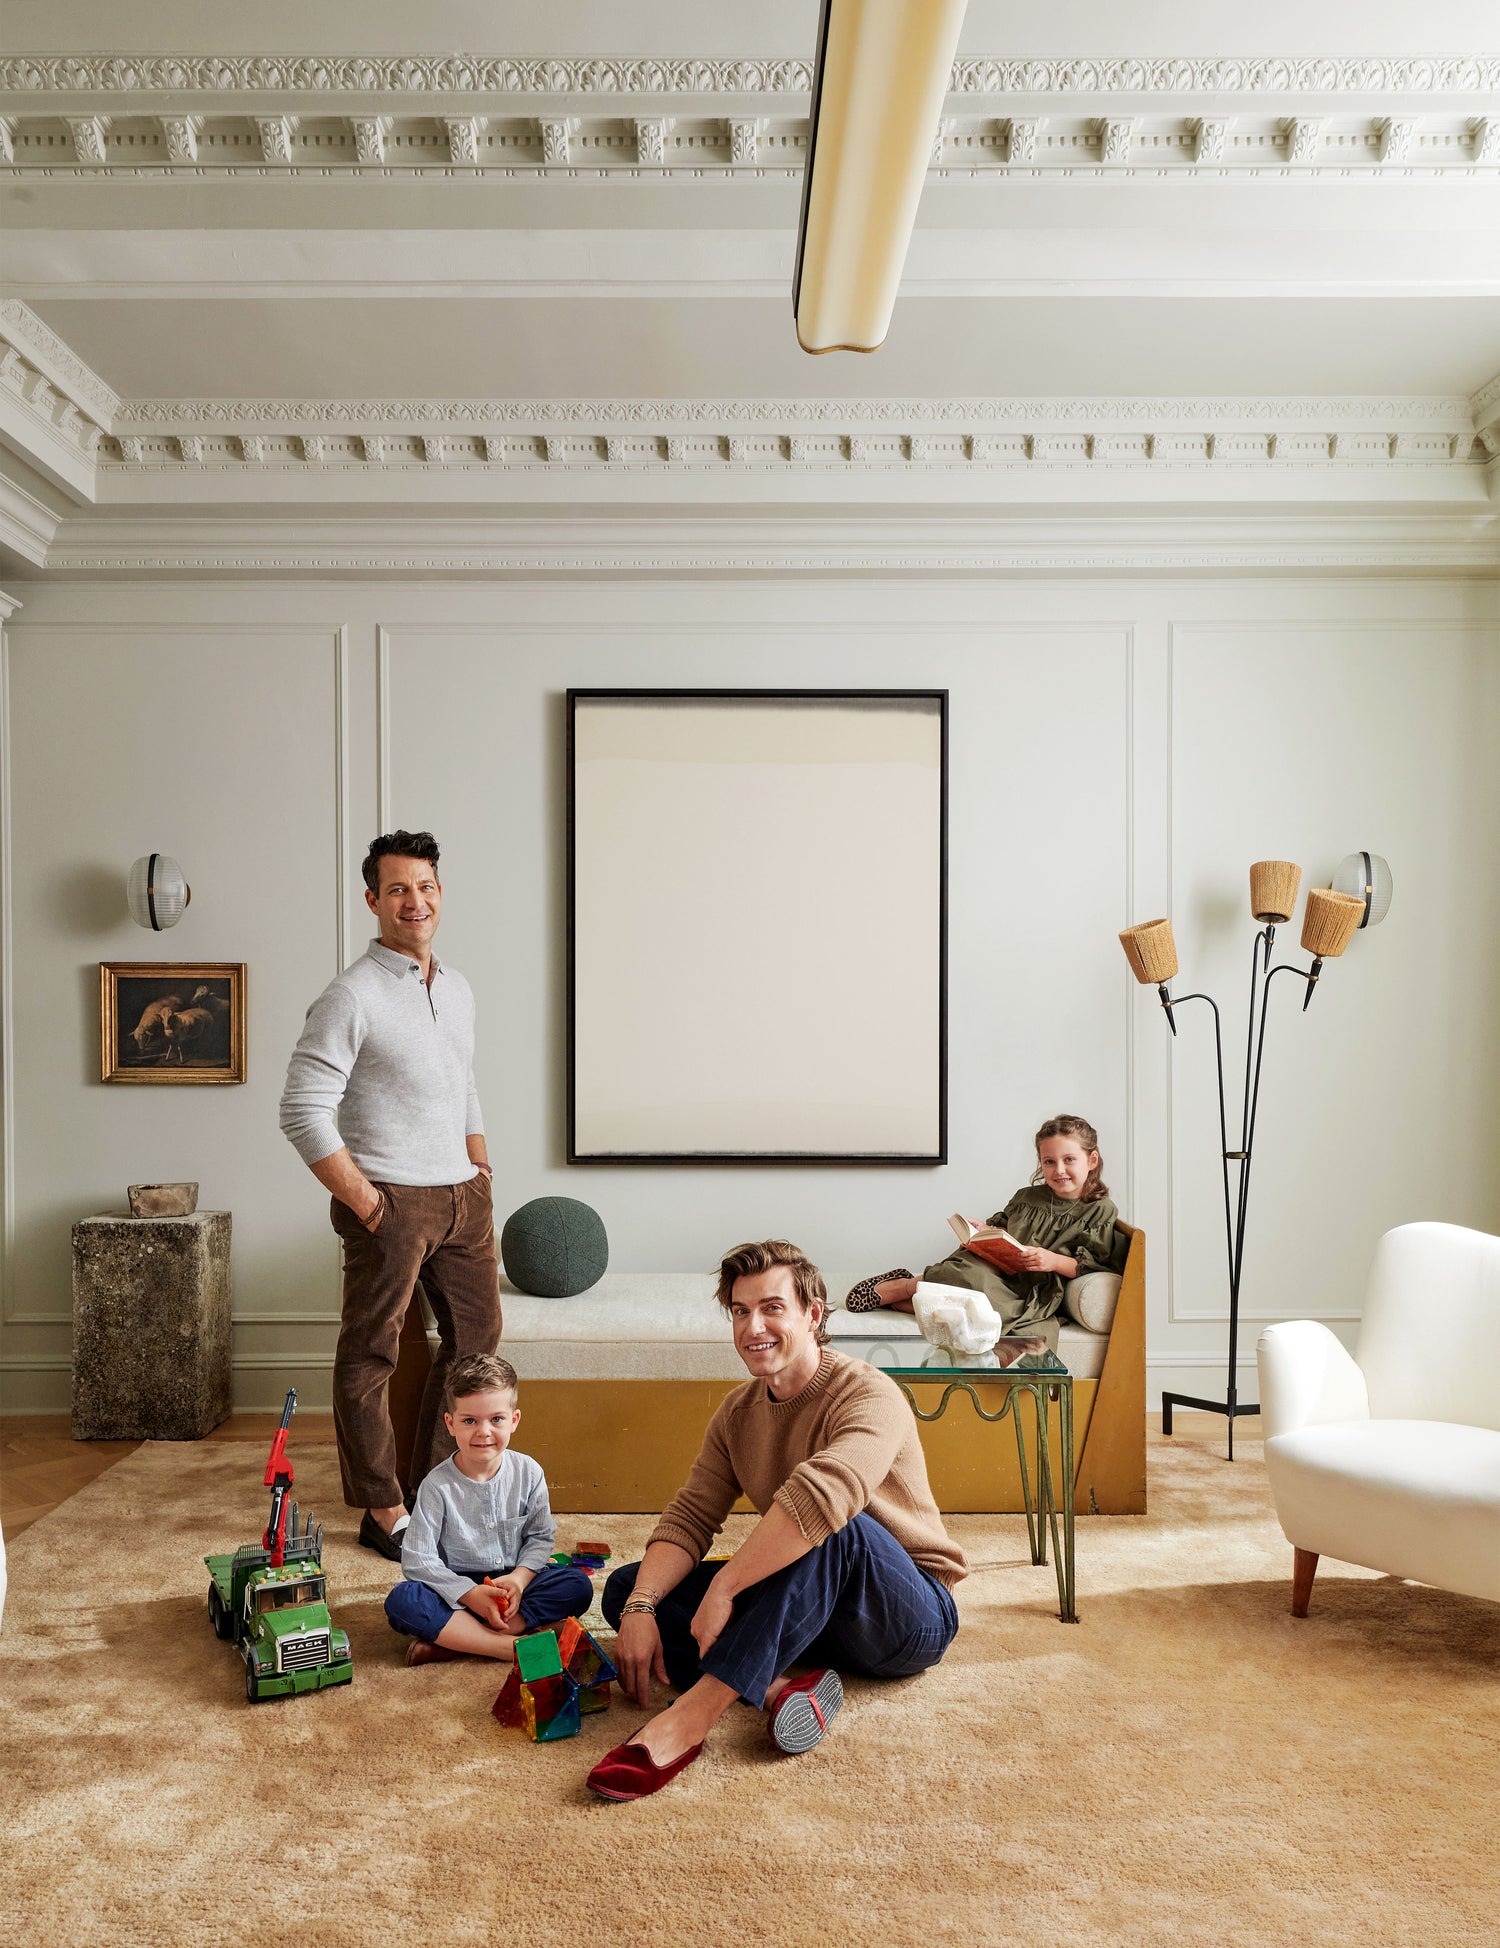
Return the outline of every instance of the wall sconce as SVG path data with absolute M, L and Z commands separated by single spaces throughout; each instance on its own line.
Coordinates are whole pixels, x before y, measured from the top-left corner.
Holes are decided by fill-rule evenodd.
M 190 902 L 191 891 L 177 861 L 169 855 L 154 852 L 133 861 L 127 880 L 127 898 L 131 916 L 136 924 L 159 932 L 175 925 Z
M 799 345 L 808 352 L 877 350 L 886 335 L 948 85 L 967 0 L 823 0 L 814 70 L 793 294 L 794 317 Z
M 1239 1148 L 1229 1148 L 1220 1008 L 1206 992 L 1174 997 L 1168 985 L 1179 969 L 1170 919 L 1153 920 L 1127 928 L 1118 936 L 1137 981 L 1156 987 L 1172 1033 L 1177 1034 L 1174 1009 L 1193 1001 L 1204 1000 L 1213 1011 L 1229 1287 L 1229 1333 L 1226 1399 L 1222 1403 L 1166 1392 L 1162 1396 L 1163 1434 L 1171 1435 L 1174 1405 L 1227 1415 L 1229 1457 L 1232 1461 L 1234 1418 L 1259 1413 L 1259 1404 L 1238 1403 L 1236 1390 L 1239 1300 L 1248 1195 L 1257 1115 L 1270 981 L 1280 972 L 1291 972 L 1305 979 L 1304 1013 L 1316 988 L 1325 960 L 1341 956 L 1371 908 L 1365 898 L 1337 887 L 1308 889 L 1301 933 L 1301 947 L 1314 957 L 1310 969 L 1287 962 L 1271 965 L 1276 927 L 1292 919 L 1300 886 L 1301 868 L 1289 861 L 1258 861 L 1250 867 L 1250 908 L 1261 927 L 1254 942 Z M 1378 882 L 1365 866 L 1371 855 L 1351 855 L 1372 885 Z M 1387 867 L 1381 918 L 1389 902 L 1389 871 Z M 1237 1167 L 1237 1181 L 1231 1190 L 1230 1165 Z
M 1368 851 L 1350 853 L 1341 863 L 1332 878 L 1332 889 L 1362 900 L 1365 911 L 1359 922 L 1360 930 L 1379 924 L 1389 909 L 1393 891 L 1393 880 L 1390 866 L 1384 858 Z

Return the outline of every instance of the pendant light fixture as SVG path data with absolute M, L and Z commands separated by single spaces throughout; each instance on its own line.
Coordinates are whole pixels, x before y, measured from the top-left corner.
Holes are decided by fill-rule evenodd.
M 793 300 L 798 343 L 807 352 L 875 351 L 885 339 L 948 86 L 967 0 L 823 0 L 810 113 Z

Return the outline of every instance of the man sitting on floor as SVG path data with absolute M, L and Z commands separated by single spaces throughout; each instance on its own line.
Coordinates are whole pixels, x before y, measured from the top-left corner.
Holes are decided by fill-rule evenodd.
M 818 1269 L 793 1244 L 774 1240 L 738 1246 L 721 1263 L 717 1297 L 730 1315 L 737 1352 L 752 1376 L 715 1411 L 688 1481 L 656 1525 L 642 1561 L 614 1572 L 601 1603 L 619 1638 L 615 1655 L 623 1690 L 644 1707 L 653 1676 L 680 1692 L 673 1704 L 595 1766 L 587 1784 L 605 1799 L 633 1800 L 659 1790 L 697 1757 L 706 1735 L 737 1697 L 768 1712 L 770 1737 L 783 1752 L 802 1752 L 817 1743 L 844 1698 L 838 1669 L 872 1677 L 905 1677 L 939 1662 L 957 1630 L 952 1588 L 968 1572 L 964 1556 L 946 1533 L 929 1487 L 917 1426 L 902 1395 L 889 1377 L 827 1345 L 827 1290 Z M 748 1495 L 761 1517 L 743 1546 L 721 1567 L 702 1560 L 739 1493 Z M 788 1670 L 797 1661 L 826 1666 L 792 1679 Z

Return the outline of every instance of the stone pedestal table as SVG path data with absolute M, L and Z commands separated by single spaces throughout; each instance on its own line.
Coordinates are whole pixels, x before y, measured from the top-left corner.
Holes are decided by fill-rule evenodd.
M 74 1439 L 201 1439 L 231 1412 L 231 1214 L 226 1211 L 200 1211 L 180 1218 L 137 1218 L 115 1212 L 83 1219 L 72 1227 L 74 1352 L 72 1431 Z

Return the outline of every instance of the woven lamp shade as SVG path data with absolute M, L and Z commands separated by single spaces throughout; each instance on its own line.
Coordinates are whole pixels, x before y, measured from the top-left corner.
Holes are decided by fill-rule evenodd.
M 1301 876 L 1301 867 L 1291 862 L 1278 860 L 1264 860 L 1250 866 L 1250 903 L 1253 916 L 1262 923 L 1281 924 L 1289 921 L 1295 911 Z
M 1358 928 L 1365 912 L 1364 900 L 1330 889 L 1310 888 L 1307 896 L 1301 935 L 1301 948 L 1319 958 L 1341 957 Z
M 1178 962 L 1170 919 L 1162 918 L 1128 927 L 1119 934 L 1119 939 L 1138 982 L 1145 985 L 1161 985 L 1176 977 L 1178 970 Z

